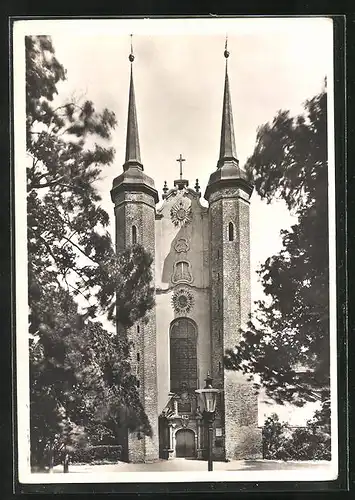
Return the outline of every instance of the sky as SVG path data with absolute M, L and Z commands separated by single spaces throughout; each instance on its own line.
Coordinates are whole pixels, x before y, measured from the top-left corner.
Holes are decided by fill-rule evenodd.
M 110 194 L 113 179 L 121 173 L 124 160 L 130 65 L 128 58 L 130 50 L 130 33 L 133 33 L 134 61 L 134 78 L 142 161 L 146 173 L 152 177 L 160 194 L 165 180 L 170 188 L 178 175 L 179 164 L 175 161 L 181 153 L 186 160 L 183 165 L 184 175 L 193 187 L 197 177 L 204 193 L 210 174 L 215 170 L 219 151 L 225 60 L 223 56 L 226 32 L 228 34 L 229 72 L 237 152 L 241 166 L 252 153 L 255 145 L 257 128 L 262 124 L 272 120 L 278 110 L 289 110 L 293 115 L 302 112 L 303 103 L 321 90 L 325 76 L 331 72 L 332 26 L 329 20 L 320 18 L 264 19 L 244 19 L 231 20 L 211 19 L 197 21 L 189 20 L 162 20 L 46 21 L 41 30 L 51 36 L 57 57 L 67 71 L 67 81 L 58 86 L 60 101 L 75 96 L 92 100 L 97 110 L 107 108 L 115 112 L 118 123 L 111 142 L 116 151 L 114 163 L 105 170 L 98 186 L 103 200 L 103 206 L 110 215 L 112 235 L 114 226 L 113 209 Z M 280 229 L 288 229 L 295 220 L 288 212 L 283 202 L 276 202 L 267 206 L 254 191 L 251 201 L 251 252 L 252 300 L 263 298 L 262 289 L 255 271 L 270 256 L 281 249 Z

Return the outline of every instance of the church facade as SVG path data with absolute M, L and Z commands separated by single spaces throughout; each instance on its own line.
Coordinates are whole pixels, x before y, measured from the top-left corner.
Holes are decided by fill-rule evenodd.
M 146 173 L 141 159 L 133 78 L 133 54 L 130 55 L 131 66 L 125 163 L 121 174 L 114 179 L 111 194 L 114 205 L 116 225 L 116 246 L 118 252 L 133 244 L 141 244 L 152 256 L 155 281 L 155 308 L 148 313 L 147 320 L 136 323 L 128 332 L 132 345 L 131 359 L 132 369 L 139 381 L 139 394 L 153 431 L 152 437 L 142 436 L 140 432 L 128 433 L 124 442 L 126 459 L 131 462 L 142 462 L 181 457 L 204 459 L 207 455 L 207 431 L 203 416 L 203 407 L 196 390 L 203 387 L 208 373 L 213 380 L 213 387 L 219 389 L 213 429 L 212 451 L 214 460 L 260 458 L 262 454 L 261 430 L 258 426 L 258 399 L 251 384 L 239 373 L 226 370 L 223 362 L 225 351 L 238 343 L 240 328 L 245 325 L 251 308 L 250 287 L 250 249 L 249 206 L 253 188 L 245 172 L 239 164 L 235 145 L 231 99 L 228 75 L 228 59 L 229 53 L 225 50 L 226 65 L 220 146 L 217 168 L 211 166 L 211 175 L 204 195 L 209 207 L 202 206 L 200 187 L 197 180 L 192 188 L 188 180 L 183 178 L 182 171 L 171 189 L 164 185 L 161 204 L 158 209 L 159 195 L 154 184 L 154 171 Z M 180 167 L 184 160 L 180 154 Z

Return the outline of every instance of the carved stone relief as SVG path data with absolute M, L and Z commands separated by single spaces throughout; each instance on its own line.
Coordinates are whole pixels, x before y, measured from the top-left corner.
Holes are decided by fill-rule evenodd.
M 182 226 L 191 222 L 192 216 L 191 203 L 188 199 L 182 199 L 175 204 L 174 204 L 170 211 L 170 216 L 172 221 L 175 226 Z
M 171 279 L 172 283 L 177 283 L 181 282 L 188 283 L 192 283 L 193 279 L 190 262 L 189 262 L 185 260 L 180 260 L 182 261 L 175 262 L 173 268 L 172 278 Z
M 193 295 L 189 289 L 185 288 L 180 288 L 175 291 L 172 298 L 172 302 L 175 312 L 181 314 L 185 314 L 189 313 L 192 308 L 194 304 L 194 299 Z
M 185 238 L 179 238 L 176 242 L 174 247 L 176 251 L 177 252 L 179 253 L 188 251 L 190 247 L 188 240 Z

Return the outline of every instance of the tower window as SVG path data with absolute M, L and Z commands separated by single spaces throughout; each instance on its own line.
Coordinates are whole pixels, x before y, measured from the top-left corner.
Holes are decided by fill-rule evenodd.
M 141 381 L 137 380 L 137 388 L 141 387 L 140 386 L 140 382 Z
M 137 229 L 135 225 L 133 225 L 132 228 L 132 243 L 133 245 L 137 243 Z
M 138 324 L 137 326 L 137 332 L 139 335 L 140 332 L 140 328 Z
M 221 372 L 221 362 L 219 362 L 219 372 Z
M 141 361 L 140 360 L 140 354 L 137 352 L 136 358 L 137 356 L 137 362 Z
M 228 228 L 228 235 L 229 241 L 233 241 L 234 239 L 234 226 L 232 222 L 230 222 Z

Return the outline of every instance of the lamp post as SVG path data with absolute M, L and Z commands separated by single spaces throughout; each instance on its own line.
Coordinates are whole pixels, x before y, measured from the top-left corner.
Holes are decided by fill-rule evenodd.
M 212 387 L 212 380 L 208 371 L 205 381 L 205 388 L 194 391 L 201 396 L 203 400 L 204 406 L 204 415 L 208 428 L 208 471 L 213 471 L 212 452 L 213 424 L 215 413 L 217 395 L 220 391 Z

